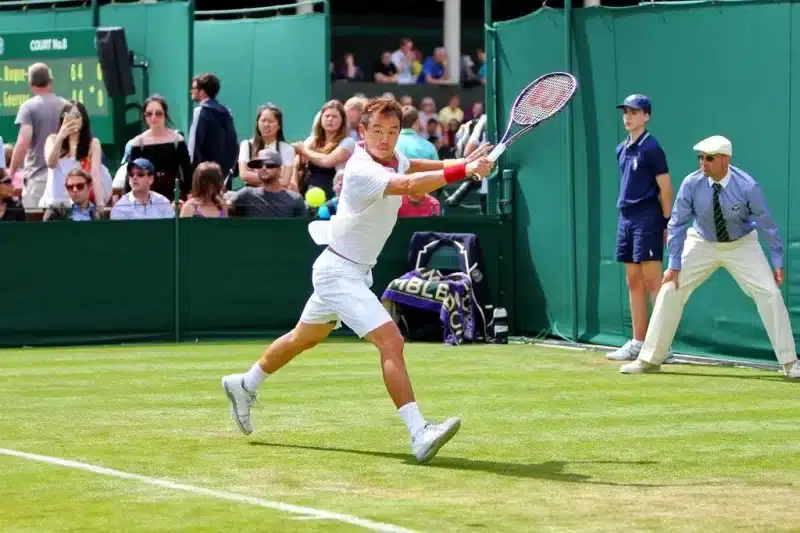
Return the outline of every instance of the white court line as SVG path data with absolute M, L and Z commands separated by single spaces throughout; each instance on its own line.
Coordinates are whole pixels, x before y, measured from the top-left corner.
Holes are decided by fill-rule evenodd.
M 204 488 L 196 486 L 173 482 L 165 479 L 149 477 L 65 459 L 28 453 L 11 449 L 0 448 L 0 454 L 94 473 L 117 478 L 133 480 L 146 484 L 226 500 L 262 507 L 299 515 L 306 519 L 324 519 L 333 520 L 375 531 L 386 533 L 417 533 L 411 530 L 390 524 L 373 521 L 350 515 L 335 513 L 317 509 L 261 499 L 240 494 Z

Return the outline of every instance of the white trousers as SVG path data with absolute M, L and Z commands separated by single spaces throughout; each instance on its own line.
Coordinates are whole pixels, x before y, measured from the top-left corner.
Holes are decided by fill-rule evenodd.
M 692 228 L 688 231 L 682 257 L 682 266 L 678 276 L 678 289 L 673 282 L 662 285 L 655 302 L 643 347 L 638 358 L 655 365 L 662 364 L 671 345 L 681 318 L 685 304 L 692 292 L 720 267 L 725 268 L 744 292 L 754 300 L 777 358 L 782 365 L 797 360 L 792 330 L 787 309 L 770 267 L 758 240 L 757 232 L 753 231 L 744 237 L 732 242 L 722 243 L 706 241 Z

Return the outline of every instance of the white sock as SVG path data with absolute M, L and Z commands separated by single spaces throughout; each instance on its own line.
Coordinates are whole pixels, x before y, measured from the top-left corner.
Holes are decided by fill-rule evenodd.
M 422 416 L 419 408 L 416 402 L 411 402 L 399 408 L 399 413 L 406 424 L 409 432 L 412 438 L 416 436 L 418 432 L 422 430 L 426 424 L 425 420 Z
M 248 391 L 253 392 L 259 387 L 266 378 L 268 374 L 262 370 L 258 362 L 256 362 L 244 376 L 244 386 Z

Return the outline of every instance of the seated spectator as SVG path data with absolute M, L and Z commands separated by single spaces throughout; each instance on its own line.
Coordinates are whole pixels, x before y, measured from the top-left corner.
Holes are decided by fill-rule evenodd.
M 333 197 L 333 180 L 337 170 L 342 169 L 355 150 L 356 143 L 354 139 L 347 136 L 348 127 L 346 113 L 342 104 L 336 100 L 331 100 L 322 107 L 319 121 L 315 121 L 313 134 L 304 142 L 295 143 L 294 147 L 299 157 L 295 159 L 298 166 L 296 189 L 303 196 L 308 188 L 314 186 L 321 188 L 326 194 L 328 199 Z
M 18 199 L 14 198 L 14 191 L 12 183 L 12 179 L 7 170 L 6 168 L 0 169 L 0 221 L 4 222 L 11 221 L 25 221 L 26 217 L 25 211 L 23 205 Z
M 415 83 L 417 74 L 412 73 L 412 68 L 415 57 L 413 50 L 413 43 L 411 39 L 407 38 L 402 38 L 399 49 L 391 54 L 392 61 L 395 66 L 397 74 L 397 83 L 402 84 L 411 84 Z
M 438 115 L 436 111 L 436 105 L 435 100 L 431 97 L 426 97 L 422 99 L 420 111 L 419 112 L 420 128 L 420 133 L 422 134 L 428 131 L 427 124 L 432 119 L 438 120 Z M 441 130 L 436 134 L 441 136 Z
M 398 217 L 420 217 L 439 216 L 441 213 L 440 202 L 429 194 L 410 194 L 402 197 L 402 203 L 398 213 Z
M 70 200 L 65 187 L 66 176 L 69 171 L 77 167 L 89 172 L 92 178 L 91 200 L 101 205 L 105 205 L 110 195 L 110 175 L 104 180 L 100 140 L 92 135 L 89 116 L 83 104 L 77 101 L 70 101 L 63 108 L 60 115 L 58 132 L 48 136 L 45 142 L 44 154 L 48 170 L 47 180 L 43 195 L 39 202 L 39 207 L 45 208 L 55 205 L 64 204 L 68 205 Z M 104 186 L 104 181 L 108 181 L 108 190 Z
M 12 186 L 14 190 L 14 197 L 20 198 L 24 189 L 24 169 L 21 167 L 11 176 L 12 180 Z M 8 164 L 11 160 L 15 144 L 7 143 L 3 145 L 3 152 L 6 164 L 3 168 L 7 168 Z
M 257 110 L 254 129 L 254 134 L 252 138 L 241 142 L 238 161 L 239 169 L 239 174 L 246 185 L 253 187 L 261 187 L 261 181 L 257 173 L 248 167 L 248 162 L 254 158 L 264 149 L 271 149 L 279 152 L 284 163 L 281 169 L 279 181 L 282 187 L 289 188 L 297 181 L 294 175 L 294 166 L 295 150 L 292 145 L 286 142 L 283 127 L 283 113 L 281 109 L 269 103 L 260 106 Z
M 398 73 L 397 68 L 393 62 L 391 52 L 382 52 L 381 60 L 377 62 L 374 71 L 374 80 L 378 83 L 397 83 L 398 79 Z
M 423 83 L 437 85 L 445 85 L 450 84 L 447 62 L 447 53 L 443 47 L 437 47 L 433 55 L 426 58 L 421 71 L 417 79 L 417 83 L 421 84 Z
M 345 112 L 348 124 L 348 136 L 352 138 L 356 141 L 360 141 L 360 134 L 358 130 L 361 120 L 364 106 L 366 105 L 367 99 L 359 96 L 353 96 L 346 101 L 344 105 Z
M 402 129 L 396 147 L 397 151 L 410 159 L 420 159 L 437 160 L 439 159 L 436 146 L 428 140 L 418 134 L 419 124 L 419 115 L 417 109 L 411 106 L 403 106 Z
M 94 203 L 90 201 L 90 195 L 92 178 L 90 174 L 81 168 L 75 168 L 67 173 L 65 187 L 72 203 L 68 206 L 62 205 L 48 207 L 43 216 L 43 221 L 89 221 L 106 218 L 107 214 L 103 208 L 98 209 Z
M 439 111 L 438 116 L 439 121 L 443 124 L 449 124 L 453 121 L 456 121 L 459 125 L 464 119 L 464 112 L 460 107 L 460 96 L 456 94 L 451 96 L 448 102 L 448 105 L 444 107 Z
M 233 210 L 237 216 L 246 217 L 305 217 L 309 216 L 308 209 L 302 196 L 293 190 L 288 190 L 281 187 L 279 179 L 282 162 L 281 155 L 274 150 L 266 149 L 259 153 L 258 157 L 248 162 L 248 167 L 256 171 L 262 183 L 261 187 L 254 187 L 248 186 L 227 195 L 229 209 Z
M 431 118 L 427 123 L 426 130 L 422 136 L 434 145 L 438 151 L 445 143 L 445 139 L 441 132 L 441 126 L 436 118 Z
M 153 95 L 146 100 L 143 107 L 143 113 L 148 129 L 133 139 L 128 160 L 143 158 L 152 162 L 155 169 L 153 186 L 151 190 L 169 198 L 174 198 L 175 178 L 180 179 L 180 196 L 185 198 L 191 187 L 192 168 L 187 145 L 183 137 L 174 129 L 167 126 L 172 124 L 166 100 L 158 95 Z M 126 184 L 124 192 L 131 191 L 130 185 Z
M 344 63 L 343 67 L 338 74 L 338 81 L 364 81 L 364 76 L 362 70 L 356 63 L 354 58 L 354 54 L 348 52 L 344 57 Z
M 150 190 L 154 180 L 155 167 L 149 160 L 142 158 L 134 160 L 128 164 L 128 180 L 130 184 L 131 191 L 121 197 L 111 210 L 110 219 L 115 220 L 128 220 L 174 218 L 175 214 L 174 208 L 166 196 Z
M 398 103 L 402 106 L 413 106 L 413 99 L 411 96 L 407 95 L 403 95 L 398 101 Z
M 228 216 L 227 210 L 222 199 L 222 189 L 220 184 L 222 180 L 222 171 L 220 166 L 213 162 L 202 162 L 195 170 L 192 180 L 191 196 L 183 205 L 180 212 L 180 217 L 223 218 Z
M 477 57 L 480 64 L 478 71 L 478 76 L 482 84 L 486 85 L 487 68 L 486 59 L 486 52 L 481 48 L 477 48 Z

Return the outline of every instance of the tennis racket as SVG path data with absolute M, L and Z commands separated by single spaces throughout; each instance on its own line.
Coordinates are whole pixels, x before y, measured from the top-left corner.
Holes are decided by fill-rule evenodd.
M 537 78 L 521 91 L 512 105 L 507 128 L 501 140 L 494 148 L 487 157 L 491 162 L 495 162 L 509 146 L 522 136 L 554 116 L 566 106 L 575 94 L 578 85 L 575 76 L 565 72 L 553 72 Z M 477 181 L 480 177 L 472 176 Z

